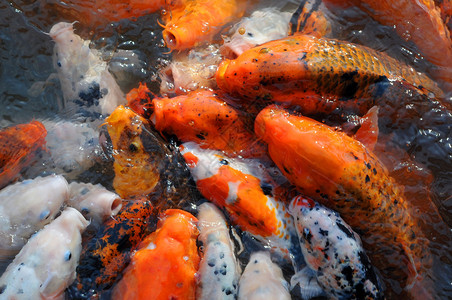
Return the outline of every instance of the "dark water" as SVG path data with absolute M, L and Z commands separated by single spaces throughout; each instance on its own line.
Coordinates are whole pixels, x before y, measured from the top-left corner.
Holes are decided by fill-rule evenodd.
M 58 1 L 8 1 L 0 0 L 0 127 L 27 122 L 33 119 L 50 119 L 59 114 L 63 105 L 62 94 L 57 78 L 52 75 L 55 71 L 52 64 L 53 42 L 47 34 L 54 23 L 62 21 L 73 21 L 70 16 L 60 14 L 53 5 Z M 452 298 L 452 244 L 451 240 L 452 212 L 452 159 L 447 153 L 443 154 L 435 146 L 436 141 L 432 138 L 429 144 L 423 143 L 424 149 L 404 147 L 412 157 L 423 155 L 422 165 L 411 164 L 411 160 L 406 160 L 406 153 L 402 153 L 398 150 L 390 153 L 377 149 L 377 153 L 392 171 L 392 175 L 404 184 L 407 197 L 416 205 L 420 224 L 430 241 L 430 248 L 433 258 L 433 267 L 432 272 L 439 298 Z M 161 29 L 157 22 L 160 14 L 153 14 L 136 19 L 136 21 L 125 20 L 97 27 L 94 31 L 76 23 L 76 32 L 86 39 L 91 39 L 94 47 L 110 50 L 126 49 L 135 51 L 142 63 L 141 70 L 131 70 L 121 87 L 126 91 L 136 86 L 138 81 L 145 81 L 154 93 L 158 93 L 159 85 L 157 74 L 159 67 L 168 62 L 172 57 L 162 42 Z M 410 64 L 420 71 L 426 71 L 430 66 L 417 52 L 414 45 L 401 41 L 391 28 L 379 25 L 357 10 L 351 10 L 329 16 L 334 20 L 333 35 L 338 38 L 366 45 L 378 50 L 383 51 L 400 60 Z M 91 177 L 85 173 L 82 181 L 91 179 L 96 182 L 105 180 L 101 173 L 94 172 Z M 285 3 L 278 2 L 279 6 L 295 7 L 296 1 Z M 413 176 L 406 177 L 406 169 L 416 169 Z M 262 1 L 254 5 L 266 6 L 273 1 Z M 439 209 L 441 217 L 432 209 L 431 202 Z M 6 265 L 7 261 L 0 261 L 0 272 Z M 393 147 L 399 146 L 396 141 L 387 142 Z M 431 183 L 427 178 L 431 170 L 433 177 Z M 106 186 L 111 186 L 110 182 L 104 182 Z M 435 136 L 434 130 L 430 135 Z

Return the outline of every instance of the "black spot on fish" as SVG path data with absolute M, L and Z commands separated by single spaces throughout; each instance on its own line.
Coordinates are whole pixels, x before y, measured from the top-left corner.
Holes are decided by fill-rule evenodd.
M 205 136 L 202 134 L 196 134 L 196 138 L 197 137 L 201 140 L 205 140 Z
M 208 262 L 208 266 L 213 267 L 215 266 L 216 260 L 215 258 L 211 258 L 213 259 L 209 259 Z
M 264 195 L 271 196 L 272 196 L 272 185 L 270 185 L 270 184 L 266 182 L 262 182 L 260 186 L 264 194 Z
M 309 229 L 308 228 L 304 228 L 303 233 L 303 238 L 309 243 L 311 243 L 311 240 L 313 236 L 312 235 Z
M 224 252 L 221 252 L 219 256 L 221 258 L 219 259 L 224 259 L 225 255 Z
M 328 236 L 328 230 L 322 230 L 320 227 L 319 229 L 319 233 L 323 236 Z
M 57 64 L 58 67 L 61 67 L 62 65 L 60 61 L 58 61 Z
M 254 36 L 253 33 L 249 32 L 246 34 L 250 37 L 253 37 Z
M 376 80 L 374 88 L 373 95 L 376 98 L 380 98 L 386 91 L 390 84 L 390 83 L 389 79 L 385 76 L 381 76 Z
M 346 226 L 341 223 L 337 221 L 336 220 L 336 224 L 341 231 L 345 233 L 347 237 L 352 239 L 355 240 L 355 238 L 353 234 Z
M 353 269 L 349 266 L 344 266 L 346 267 L 342 268 L 341 272 L 345 277 L 346 280 L 351 283 L 353 282 Z
M 366 183 L 370 182 L 370 178 L 369 175 L 366 175 L 365 179 L 365 183 Z
M 341 94 L 341 96 L 348 98 L 352 98 L 354 97 L 356 93 L 358 88 L 358 84 L 355 78 L 358 74 L 358 73 L 355 69 L 355 71 L 346 72 L 342 74 L 340 79 L 342 84 L 343 84 L 343 88 Z
M 138 147 L 133 143 L 132 142 L 129 146 L 129 151 L 133 152 L 137 152 L 138 151 Z
M 102 97 L 100 91 L 100 87 L 98 83 L 94 82 L 92 82 L 90 86 L 84 91 L 80 92 L 78 96 L 83 101 L 85 102 L 81 104 L 84 105 L 88 107 L 95 105 L 99 105 L 99 99 Z

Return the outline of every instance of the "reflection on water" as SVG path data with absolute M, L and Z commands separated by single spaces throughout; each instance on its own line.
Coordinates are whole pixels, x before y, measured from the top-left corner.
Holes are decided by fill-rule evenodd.
M 61 15 L 55 10 L 50 1 L 26 1 L 0 2 L 0 127 L 27 122 L 33 119 L 54 119 L 63 109 L 62 93 L 52 64 L 53 43 L 47 33 L 52 25 L 60 21 L 73 21 L 69 15 Z M 433 267 L 437 289 L 441 298 L 450 297 L 452 292 L 451 282 L 452 274 L 451 236 L 452 214 L 452 170 L 450 162 L 451 158 L 444 155 L 444 167 L 434 170 L 432 185 L 426 185 L 428 176 L 421 170 L 416 173 L 406 171 L 417 167 L 398 162 L 404 155 L 393 154 L 389 158 L 387 152 L 378 152 L 388 165 L 392 165 L 394 177 L 405 184 L 407 197 L 413 201 L 418 209 L 417 213 L 423 228 L 431 242 L 431 250 L 434 258 Z M 112 60 L 111 71 L 119 70 L 116 76 L 125 92 L 136 86 L 138 81 L 146 81 L 152 92 L 159 93 L 159 83 L 157 76 L 158 69 L 169 61 L 171 55 L 164 46 L 160 27 L 157 23 L 160 14 L 153 14 L 139 18 L 135 21 L 124 20 L 91 30 L 75 24 L 76 32 L 86 39 L 91 39 L 94 47 L 103 49 L 106 58 Z M 429 66 L 417 52 L 412 44 L 403 43 L 390 28 L 379 25 L 354 9 L 343 13 L 348 19 L 335 16 L 331 16 L 338 24 L 333 29 L 333 34 L 338 38 L 367 45 L 413 65 L 420 71 L 426 70 Z M 90 172 L 80 175 L 79 179 L 85 181 L 102 182 L 107 186 L 111 186 L 111 170 L 106 171 L 106 166 L 98 165 Z M 133 62 L 120 56 L 113 57 L 112 52 L 119 49 L 134 50 Z M 446 222 L 442 221 L 432 208 L 429 196 L 439 208 Z M 1 257 L 10 257 L 0 252 L 0 274 L 10 261 Z M 423 158 L 425 162 L 438 166 L 442 165 L 428 156 Z M 297 1 L 289 1 L 284 5 L 294 7 Z M 262 6 L 272 1 L 261 1 Z M 417 149 L 413 149 L 413 153 L 422 153 Z M 129 68 L 123 67 L 129 63 Z M 103 172 L 109 173 L 104 177 Z

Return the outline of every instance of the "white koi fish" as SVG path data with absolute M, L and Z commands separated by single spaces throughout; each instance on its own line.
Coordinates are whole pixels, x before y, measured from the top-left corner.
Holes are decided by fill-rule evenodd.
M 289 209 L 295 221 L 303 253 L 307 266 L 293 277 L 291 281 L 292 286 L 299 282 L 303 298 L 307 299 L 321 294 L 323 290 L 330 299 L 383 299 L 384 295 L 381 286 L 380 281 L 363 249 L 359 236 L 342 219 L 339 214 L 309 199 L 298 196 L 292 200 Z M 313 277 L 318 281 L 310 283 L 309 282 Z M 316 289 L 317 283 L 321 288 Z
M 204 253 L 201 260 L 199 270 L 200 278 L 197 290 L 197 299 L 207 299 L 211 300 L 218 299 L 237 299 L 238 282 L 240 277 L 241 270 L 234 253 L 234 245 L 229 235 L 229 231 L 223 216 L 219 209 L 210 203 L 204 203 L 199 206 L 198 223 L 200 234 L 198 238 L 203 244 Z
M 32 234 L 41 229 L 55 218 L 56 214 L 60 212 L 60 208 L 67 199 L 68 195 L 68 184 L 64 177 L 59 175 L 52 175 L 45 177 L 39 177 L 9 185 L 0 191 L 0 249 L 7 250 L 18 250 L 25 244 Z
M 81 244 L 81 232 L 87 227 L 89 223 L 78 211 L 73 208 L 66 208 L 59 217 L 46 226 L 29 240 L 6 270 L 0 279 L 0 299 L 13 299 L 17 300 L 22 299 L 64 299 L 64 291 L 72 282 L 75 278 L 76 274 L 76 269 L 82 247 Z
M 120 105 L 126 103 L 125 97 L 115 80 L 108 70 L 107 63 L 101 59 L 97 50 L 89 48 L 89 40 L 84 40 L 79 36 L 74 33 L 73 24 L 69 23 L 61 22 L 54 25 L 51 29 L 49 34 L 55 42 L 54 55 L 54 67 L 58 73 L 65 102 L 68 106 L 75 107 L 81 115 L 97 118 L 99 114 L 105 115 L 112 113 L 115 108 Z
M 288 284 L 285 280 L 279 266 L 273 263 L 268 252 L 256 252 L 251 255 L 250 260 L 243 273 L 239 283 L 239 288 L 238 299 L 249 300 L 274 299 L 282 300 L 291 299 L 288 289 Z

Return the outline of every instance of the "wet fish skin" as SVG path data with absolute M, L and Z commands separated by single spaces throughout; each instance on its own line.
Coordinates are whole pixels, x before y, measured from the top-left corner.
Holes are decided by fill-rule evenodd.
M 71 299 L 86 299 L 100 295 L 111 288 L 115 281 L 130 261 L 130 257 L 133 251 L 151 229 L 153 222 L 157 218 L 155 209 L 149 201 L 139 200 L 125 202 L 123 207 L 115 217 L 109 219 L 101 225 L 92 238 L 84 245 L 80 258 L 80 262 L 77 268 L 77 277 L 73 284 L 69 287 L 67 292 Z
M 45 145 L 45 139 L 47 132 L 43 124 L 38 121 L 31 121 L 30 123 L 24 124 L 20 124 L 1 129 L 0 134 L 0 188 L 2 188 L 17 178 L 19 173 L 26 167 L 30 165 L 35 157 L 34 154 L 38 149 L 43 149 Z
M 70 112 L 75 113 L 77 117 L 82 117 L 92 122 L 99 118 L 102 115 L 110 114 L 119 104 L 125 104 L 125 97 L 113 77 L 109 72 L 107 67 L 107 63 L 103 61 L 98 53 L 96 49 L 90 49 L 88 40 L 84 40 L 74 32 L 73 24 L 64 22 L 61 22 L 54 25 L 50 30 L 49 34 L 55 42 L 54 53 L 54 67 L 58 74 L 65 102 Z
M 112 299 L 195 299 L 196 283 L 196 273 L 198 269 L 199 259 L 196 240 L 199 233 L 196 225 L 197 219 L 188 212 L 176 209 L 170 209 L 163 212 L 157 226 L 157 230 L 148 236 L 141 242 L 138 250 L 134 253 L 129 266 L 125 271 L 122 278 L 113 289 Z
M 430 263 L 428 242 L 417 225 L 411 211 L 411 207 L 403 195 L 403 191 L 389 175 L 387 170 L 373 153 L 369 152 L 361 143 L 348 136 L 312 119 L 300 116 L 291 115 L 285 110 L 276 106 L 270 106 L 262 111 L 256 118 L 255 129 L 257 136 L 267 142 L 270 156 L 287 178 L 295 185 L 301 193 L 337 211 L 350 226 L 361 235 L 365 247 L 369 250 L 368 254 L 385 279 L 392 279 L 392 288 L 400 290 L 421 282 Z
M 0 279 L 0 297 L 10 299 L 63 299 L 64 295 L 64 291 L 75 278 L 75 272 L 78 262 L 81 250 L 81 234 L 89 223 L 78 211 L 72 208 L 66 208 L 59 217 L 47 225 L 29 240 L 9 266 Z
M 60 211 L 61 206 L 68 198 L 68 184 L 65 178 L 60 175 L 51 175 L 46 177 L 39 177 L 22 181 L 8 186 L 0 190 L 0 248 L 3 250 L 18 250 L 26 243 L 30 236 L 51 222 Z
M 242 272 L 234 251 L 234 244 L 229 235 L 229 230 L 222 213 L 213 204 L 206 202 L 198 207 L 198 226 L 200 233 L 198 239 L 202 244 L 202 255 L 198 273 L 200 277 L 197 289 L 197 299 L 237 299 L 238 283 Z
M 242 97 L 248 100 L 271 101 L 300 106 L 304 114 L 317 113 L 331 113 L 338 107 L 363 114 L 375 104 L 373 99 L 381 96 L 384 91 L 378 83 L 388 81 L 406 81 L 416 87 L 422 87 L 434 94 L 437 98 L 442 98 L 444 94 L 433 81 L 424 74 L 416 72 L 413 68 L 401 63 L 385 54 L 366 47 L 342 41 L 298 34 L 283 39 L 272 41 L 246 51 L 234 60 L 226 60 L 221 63 L 217 71 L 216 78 L 218 87 L 222 90 L 233 95 Z M 319 101 L 319 97 L 326 97 L 325 101 Z
M 292 199 L 289 210 L 295 221 L 303 255 L 308 266 L 316 276 L 318 282 L 328 296 L 334 299 L 384 299 L 380 281 L 375 272 L 366 254 L 359 237 L 348 224 L 343 221 L 339 214 L 319 204 L 308 198 L 298 196 Z
M 239 283 L 239 288 L 238 299 L 256 300 L 261 299 L 276 299 L 285 300 L 292 299 L 288 291 L 288 285 L 284 278 L 281 270 L 278 265 L 272 262 L 268 252 L 256 252 L 251 254 L 250 259 L 243 273 Z
M 122 206 L 122 199 L 116 194 L 109 191 L 100 184 L 95 185 L 88 183 L 71 182 L 69 185 L 69 195 L 67 203 L 70 206 L 75 208 L 83 214 L 85 218 L 98 225 L 110 217 L 112 217 L 118 213 Z

